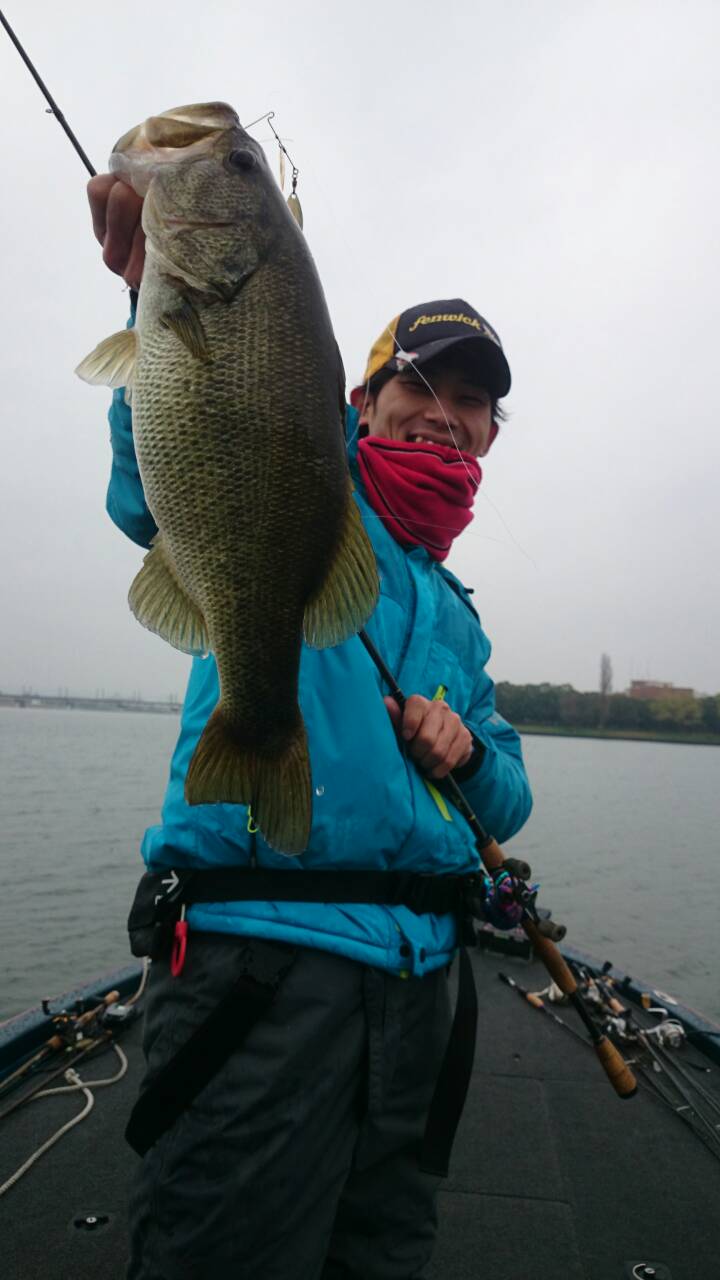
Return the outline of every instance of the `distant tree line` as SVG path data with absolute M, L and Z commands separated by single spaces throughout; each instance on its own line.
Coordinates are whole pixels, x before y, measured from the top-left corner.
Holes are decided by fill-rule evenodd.
M 515 725 L 564 727 L 579 729 L 638 730 L 683 734 L 704 733 L 720 734 L 720 695 L 699 698 L 687 696 L 645 701 L 622 694 L 595 692 L 578 692 L 570 685 L 516 685 L 501 681 L 496 686 L 496 703 L 499 713 Z

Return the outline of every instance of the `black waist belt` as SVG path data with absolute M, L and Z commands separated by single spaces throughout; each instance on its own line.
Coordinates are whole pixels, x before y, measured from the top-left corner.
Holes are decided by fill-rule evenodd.
M 140 881 L 128 922 L 133 955 L 158 957 L 170 951 L 174 927 L 183 906 L 204 902 L 277 901 L 351 903 L 374 903 L 405 906 L 416 913 L 455 914 L 460 928 L 459 982 L 454 1020 L 428 1114 L 419 1165 L 424 1171 L 446 1178 L 451 1150 L 470 1082 L 475 1048 L 477 1021 L 477 998 L 467 946 L 476 943 L 471 917 L 475 914 L 481 883 L 479 875 L 442 876 L 400 872 L 350 871 L 279 871 L 256 868 L 231 868 L 203 871 L 187 870 L 146 873 Z M 276 956 L 276 964 L 265 965 L 260 977 L 245 974 L 141 1095 L 131 1115 L 126 1132 L 127 1141 L 142 1156 L 177 1119 L 268 1008 L 298 951 L 284 944 L 266 945 L 265 951 Z

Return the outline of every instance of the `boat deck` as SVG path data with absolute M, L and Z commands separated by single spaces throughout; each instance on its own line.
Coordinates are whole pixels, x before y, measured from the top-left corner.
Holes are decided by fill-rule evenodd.
M 720 1277 L 720 1163 L 684 1123 L 643 1092 L 624 1102 L 616 1098 L 592 1051 L 524 1002 L 496 976 L 502 970 L 533 991 L 547 986 L 547 973 L 538 962 L 479 951 L 472 956 L 479 998 L 479 1034 L 473 1081 L 453 1153 L 450 1176 L 440 1193 L 440 1234 L 426 1280 L 611 1280 L 633 1275 L 632 1264 L 648 1263 L 656 1267 L 656 1280 L 695 1280 Z M 118 1085 L 97 1090 L 94 1109 L 0 1199 L 3 1276 L 17 1280 L 123 1280 L 125 1265 L 125 1197 L 137 1158 L 123 1139 L 123 1129 L 142 1074 L 139 1019 L 118 1040 L 130 1060 L 128 1073 Z M 0 1149 L 0 1184 L 58 1127 L 82 1109 L 81 1095 L 46 1098 L 25 1105 L 3 1122 Z M 114 1074 L 119 1063 L 114 1053 L 106 1052 L 80 1071 L 89 1080 Z M 720 1099 L 718 1066 L 701 1080 Z M 684 1047 L 681 1060 L 709 1064 L 695 1049 Z M 561 1008 L 563 1020 L 580 1027 L 573 1009 Z M 83 1223 L 90 1215 L 101 1223 L 90 1229 Z

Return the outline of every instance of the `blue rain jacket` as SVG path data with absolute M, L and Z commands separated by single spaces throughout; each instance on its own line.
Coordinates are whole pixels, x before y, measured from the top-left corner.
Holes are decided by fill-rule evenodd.
M 259 835 L 254 838 L 258 865 L 298 876 L 305 868 L 395 870 L 455 875 L 477 869 L 479 860 L 470 828 L 458 812 L 438 803 L 396 737 L 383 698 L 380 676 L 359 639 L 355 637 L 337 647 L 318 651 L 303 646 L 298 694 L 309 740 L 313 790 L 313 818 L 309 847 L 295 859 L 274 852 Z M 532 802 L 517 733 L 495 711 L 494 686 L 485 669 L 491 649 L 466 590 L 452 574 L 420 548 L 406 551 L 394 540 L 369 506 L 357 467 L 356 410 L 347 407 L 348 452 L 358 506 L 376 554 L 380 578 L 380 600 L 366 630 L 405 693 L 433 697 L 443 684 L 447 701 L 485 748 L 480 766 L 462 788 L 485 827 L 501 842 L 513 836 L 527 820 Z M 421 975 L 451 962 L 456 946 L 456 924 L 453 915 L 416 914 L 404 907 L 276 902 L 237 902 L 196 905 L 188 910 L 189 928 L 262 937 L 326 950 L 398 974 Z M 148 869 L 249 865 L 251 847 L 247 807 L 227 804 L 188 806 L 183 798 L 184 780 L 193 751 L 220 694 L 214 657 L 193 660 L 160 824 L 147 830 L 141 848 Z M 116 390 L 109 415 L 113 460 L 106 507 L 111 518 L 135 543 L 147 548 L 157 528 L 145 501 L 133 443 L 131 410 Z

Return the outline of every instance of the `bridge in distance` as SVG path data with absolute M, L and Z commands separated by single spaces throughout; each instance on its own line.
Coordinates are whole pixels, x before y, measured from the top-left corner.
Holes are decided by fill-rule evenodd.
M 181 703 L 171 699 L 153 701 L 135 698 L 107 697 L 81 697 L 69 695 L 44 695 L 24 691 L 20 693 L 8 693 L 0 692 L 0 707 L 7 706 L 30 708 L 128 711 L 179 715 L 182 708 Z

